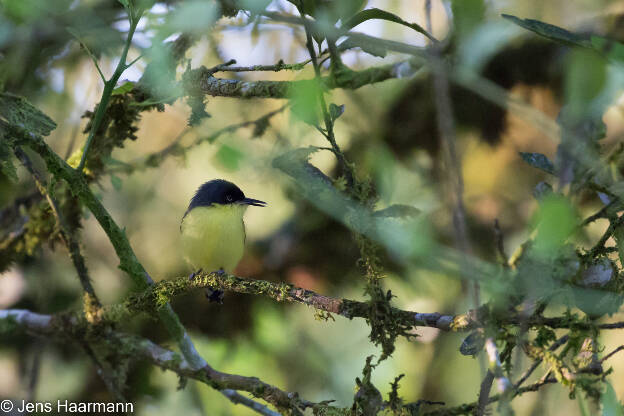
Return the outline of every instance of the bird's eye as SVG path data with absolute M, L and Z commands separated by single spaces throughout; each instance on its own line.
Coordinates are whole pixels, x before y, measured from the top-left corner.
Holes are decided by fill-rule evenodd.
M 226 199 L 228 202 L 232 202 L 233 201 L 233 197 L 230 195 L 226 195 Z

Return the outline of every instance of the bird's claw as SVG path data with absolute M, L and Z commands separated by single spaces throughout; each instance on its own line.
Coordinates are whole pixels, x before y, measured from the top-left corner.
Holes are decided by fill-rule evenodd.
M 224 296 L 224 291 L 217 289 L 206 289 L 205 293 L 206 297 L 211 303 L 215 302 L 219 304 L 223 304 Z
M 207 298 L 211 302 L 215 302 L 219 304 L 223 304 L 224 298 L 224 291 L 223 291 L 219 289 L 206 289 L 206 293 L 205 293 Z M 227 274 L 226 273 L 223 268 L 221 268 L 213 272 L 216 275 L 220 277 L 221 277 Z
M 200 269 L 194 272 L 189 275 L 189 280 L 194 280 L 194 278 L 202 272 L 202 269 Z

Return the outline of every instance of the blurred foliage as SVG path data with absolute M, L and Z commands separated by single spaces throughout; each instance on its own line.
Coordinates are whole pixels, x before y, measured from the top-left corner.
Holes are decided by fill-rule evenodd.
M 622 414 L 622 360 L 603 361 L 624 339 L 620 330 L 607 330 L 620 317 L 624 294 L 623 160 L 621 99 L 624 21 L 616 2 L 356 1 L 307 0 L 271 1 L 2 0 L 0 12 L 0 307 L 47 314 L 91 312 L 75 272 L 50 200 L 55 201 L 69 231 L 79 239 L 93 287 L 104 307 L 123 307 L 133 289 L 103 231 L 68 181 L 60 180 L 19 133 L 43 141 L 74 169 L 84 160 L 84 182 L 120 226 L 144 267 L 155 280 L 189 275 L 178 248 L 179 223 L 193 190 L 206 180 L 222 176 L 236 183 L 250 196 L 269 201 L 269 208 L 247 212 L 247 251 L 235 274 L 269 281 L 260 293 L 226 293 L 224 305 L 207 302 L 202 291 L 184 291 L 170 300 L 201 355 L 214 369 L 258 378 L 316 404 L 311 412 L 320 415 L 479 414 L 479 395 L 502 401 L 485 412 L 528 414 Z M 112 401 L 117 397 L 105 378 L 108 370 L 138 414 L 254 414 L 250 408 L 233 404 L 206 384 L 155 368 L 119 344 L 55 342 L 17 332 L 13 321 L 0 320 L 0 397 L 18 400 Z M 98 327 L 80 320 L 79 329 L 98 340 L 107 331 L 131 332 L 168 348 L 175 348 L 171 335 L 149 307 Z M 289 288 L 284 283 L 336 299 L 357 299 L 363 319 L 343 319 L 350 313 L 300 307 L 257 296 Z M 274 81 L 300 81 L 286 87 L 286 100 L 227 98 L 230 88 L 270 92 Z M 46 191 L 42 196 L 28 170 L 14 156 L 19 142 L 41 176 Z M 440 112 L 440 76 L 448 78 L 452 115 Z M 404 320 L 406 310 L 428 313 L 429 327 L 413 327 Z M 450 144 L 459 164 L 452 169 L 442 123 L 450 120 L 456 139 Z M 448 326 L 465 332 L 441 331 L 441 315 L 458 317 Z M 220 86 L 223 97 L 208 96 L 205 81 Z M 497 347 L 496 361 L 483 351 L 488 339 Z M 458 237 L 461 226 L 467 228 L 467 245 Z M 447 73 L 433 73 L 436 58 Z M 456 195 L 456 181 L 463 185 L 463 195 Z

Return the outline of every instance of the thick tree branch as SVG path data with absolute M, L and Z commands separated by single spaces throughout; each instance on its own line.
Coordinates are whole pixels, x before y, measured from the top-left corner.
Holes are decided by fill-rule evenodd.
M 214 72 L 203 66 L 186 73 L 183 80 L 186 92 L 191 95 L 204 94 L 215 96 L 238 98 L 273 98 L 280 99 L 289 98 L 293 90 L 314 82 L 313 80 L 290 81 L 248 81 L 218 78 L 214 77 Z M 320 78 L 320 85 L 327 89 L 357 89 L 363 86 L 397 78 L 406 78 L 414 74 L 421 67 L 415 60 L 407 60 L 398 63 L 374 67 L 359 71 L 353 71 L 345 68 L 335 75 Z
M 355 318 L 369 318 L 371 305 L 369 303 L 330 297 L 318 294 L 310 290 L 283 283 L 275 283 L 254 279 L 247 279 L 227 274 L 211 273 L 197 275 L 191 281 L 186 277 L 163 281 L 157 283 L 143 292 L 131 296 L 122 307 L 130 312 L 152 309 L 168 302 L 173 298 L 194 289 L 201 288 L 209 288 L 240 293 L 252 294 L 265 296 L 281 302 L 301 303 L 319 310 L 340 315 L 350 319 Z M 478 326 L 477 311 L 471 311 L 466 314 L 453 316 L 436 313 L 420 313 L 401 310 L 393 308 L 392 313 L 407 325 L 435 327 L 447 331 L 466 331 Z M 113 313 L 119 313 L 116 309 Z
M 233 402 L 243 404 L 262 414 L 274 416 L 276 414 L 264 406 L 246 397 L 235 394 L 234 390 L 245 391 L 273 405 L 283 414 L 298 415 L 307 407 L 315 404 L 299 399 L 297 393 L 284 391 L 255 377 L 249 377 L 220 372 L 206 364 L 198 369 L 178 353 L 164 348 L 146 339 L 131 335 L 113 331 L 109 331 L 105 334 L 84 330 L 84 323 L 75 317 L 46 315 L 39 314 L 26 310 L 12 310 L 0 310 L 0 319 L 2 332 L 11 332 L 17 330 L 22 330 L 34 335 L 51 337 L 66 341 L 78 341 L 82 340 L 90 342 L 98 341 L 100 346 L 107 345 L 112 348 L 120 348 L 131 354 L 132 357 L 145 359 L 158 367 L 172 371 L 180 376 L 194 379 L 202 382 L 221 392 Z

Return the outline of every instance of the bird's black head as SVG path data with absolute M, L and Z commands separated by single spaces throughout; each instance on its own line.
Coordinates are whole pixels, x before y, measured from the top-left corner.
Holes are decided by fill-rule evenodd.
M 191 200 L 188 208 L 187 213 L 196 207 L 207 207 L 216 204 L 226 205 L 231 204 L 250 205 L 263 207 L 267 204 L 262 201 L 245 197 L 244 193 L 234 184 L 225 180 L 220 179 L 216 179 L 206 182 L 200 186 Z

